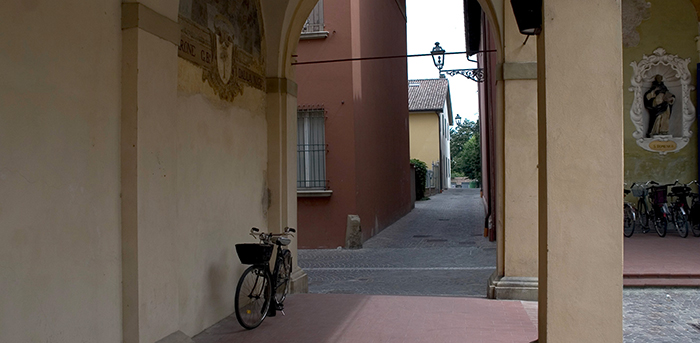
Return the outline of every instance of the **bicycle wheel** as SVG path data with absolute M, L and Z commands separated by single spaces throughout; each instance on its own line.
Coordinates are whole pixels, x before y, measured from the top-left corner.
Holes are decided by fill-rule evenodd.
M 241 326 L 247 329 L 253 329 L 260 325 L 265 318 L 267 314 L 270 303 L 271 286 L 269 273 L 264 266 L 251 266 L 245 270 L 240 279 L 237 286 L 235 296 L 235 311 L 236 317 Z
M 681 237 L 685 238 L 688 236 L 689 226 L 687 215 L 683 213 L 680 207 L 674 208 L 673 217 L 675 226 L 678 233 Z
M 649 218 L 647 205 L 643 198 L 639 198 L 637 205 L 637 226 L 643 234 L 649 232 L 650 228 Z
M 290 286 L 290 280 L 292 264 L 292 258 L 290 250 L 283 250 L 283 252 L 278 259 L 276 264 L 278 269 L 276 273 L 277 277 L 277 283 L 275 297 L 276 302 L 278 305 L 282 305 L 288 293 Z
M 657 233 L 660 237 L 664 237 L 666 235 L 667 227 L 668 221 L 667 223 L 667 218 L 662 214 L 658 214 L 654 213 L 654 226 Z
M 635 227 L 635 217 L 633 208 L 629 204 L 625 203 L 624 206 L 624 230 L 623 232 L 625 237 L 629 237 L 633 235 Z
M 691 227 L 692 229 L 693 235 L 696 237 L 700 237 L 700 223 L 693 223 Z
M 700 213 L 697 212 L 700 210 L 694 203 L 694 205 L 690 210 L 690 222 L 692 231 L 694 236 L 696 237 L 700 237 Z

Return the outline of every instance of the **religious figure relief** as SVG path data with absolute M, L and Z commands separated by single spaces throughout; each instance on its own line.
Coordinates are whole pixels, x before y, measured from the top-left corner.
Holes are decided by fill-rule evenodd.
M 646 136 L 650 137 L 658 135 L 669 135 L 669 128 L 670 118 L 675 97 L 668 89 L 663 82 L 663 77 L 660 75 L 656 75 L 651 87 L 644 95 L 644 105 L 649 113 L 649 122 L 648 131 Z
M 679 151 L 688 143 L 693 134 L 690 130 L 691 126 L 695 119 L 695 108 L 690 99 L 690 91 L 695 88 L 690 84 L 691 77 L 688 67 L 689 59 L 682 59 L 675 55 L 667 55 L 665 49 L 659 48 L 654 51 L 653 55 L 644 55 L 641 61 L 631 63 L 634 72 L 632 77 L 630 91 L 634 92 L 634 98 L 630 112 L 630 118 L 637 129 L 632 133 L 638 145 L 644 149 L 662 154 Z
M 245 85 L 265 91 L 264 37 L 261 8 L 258 0 L 231 0 L 227 1 L 211 0 L 180 0 L 180 8 L 179 19 L 181 27 L 181 37 L 179 56 L 204 68 L 201 80 L 208 83 L 223 100 L 232 101 L 236 95 L 242 94 Z

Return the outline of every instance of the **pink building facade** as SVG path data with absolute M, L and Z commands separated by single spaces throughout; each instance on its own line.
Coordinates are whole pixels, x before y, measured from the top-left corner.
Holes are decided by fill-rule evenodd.
M 319 125 L 299 128 L 298 208 L 299 248 L 334 248 L 345 245 L 348 215 L 359 215 L 363 242 L 403 216 L 411 210 L 408 122 L 407 67 L 405 58 L 297 65 L 298 101 L 301 116 L 312 110 L 324 116 Z M 343 0 L 322 0 L 310 17 L 297 50 L 298 62 L 399 55 L 406 55 L 406 28 L 405 1 Z M 302 151 L 308 137 L 317 137 L 310 143 L 325 143 L 325 151 L 314 155 L 316 160 L 310 163 L 312 153 Z M 304 181 L 307 176 L 311 178 L 318 182 Z M 308 132 L 313 127 L 314 134 Z

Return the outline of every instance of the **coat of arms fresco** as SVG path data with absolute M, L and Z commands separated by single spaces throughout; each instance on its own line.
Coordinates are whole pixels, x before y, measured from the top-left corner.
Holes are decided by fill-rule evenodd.
M 222 99 L 230 101 L 243 92 L 245 85 L 263 90 L 265 86 L 264 67 L 264 33 L 259 0 L 231 0 L 227 1 L 211 0 L 180 0 L 179 17 L 181 32 L 179 56 L 203 67 L 203 81 L 207 81 Z

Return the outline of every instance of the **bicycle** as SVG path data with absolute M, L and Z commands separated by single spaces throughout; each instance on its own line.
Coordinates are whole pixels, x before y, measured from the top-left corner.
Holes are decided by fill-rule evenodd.
M 624 222 L 623 233 L 625 237 L 631 237 L 634 232 L 637 219 L 636 218 L 636 211 L 630 203 L 625 201 L 624 204 Z M 632 190 L 624 189 L 624 196 L 627 196 Z
M 246 329 L 250 330 L 259 326 L 267 316 L 275 316 L 277 311 L 284 313 L 283 303 L 289 291 L 292 262 L 291 252 L 286 248 L 291 242 L 290 237 L 297 231 L 292 228 L 286 227 L 283 233 L 278 234 L 259 232 L 258 228 L 252 228 L 249 234 L 260 240 L 260 243 L 250 243 L 236 244 L 236 252 L 242 264 L 248 264 L 252 265 L 245 270 L 239 280 L 235 295 L 235 314 L 240 325 Z M 275 262 L 271 273 L 269 263 L 275 246 L 277 246 Z
M 671 192 L 668 195 L 676 198 L 671 204 L 670 209 L 673 221 L 680 236 L 684 238 L 688 237 L 689 225 L 688 215 L 689 211 L 689 206 L 687 202 L 687 198 L 691 192 L 690 184 L 691 186 L 696 181 L 692 181 L 688 184 L 680 184 L 677 179 L 671 188 Z
M 641 184 L 633 183 L 630 189 L 633 196 L 638 198 L 636 209 L 637 218 L 636 227 L 640 228 L 644 234 L 648 233 L 650 230 L 649 217 L 650 219 L 649 210 L 647 205 L 648 189 L 648 181 L 647 184 Z
M 700 237 L 700 194 L 696 193 L 690 193 L 692 200 L 691 205 L 689 211 L 689 220 L 691 224 L 691 228 L 694 236 L 696 237 Z M 690 182 L 698 184 L 696 180 Z
M 653 223 L 658 236 L 662 237 L 666 236 L 668 221 L 671 216 L 671 214 L 667 204 L 667 197 L 668 187 L 673 184 L 667 184 L 661 185 L 654 181 L 650 181 L 646 183 L 651 185 L 649 187 L 651 195 L 650 197 L 652 209 L 649 212 L 651 222 Z

